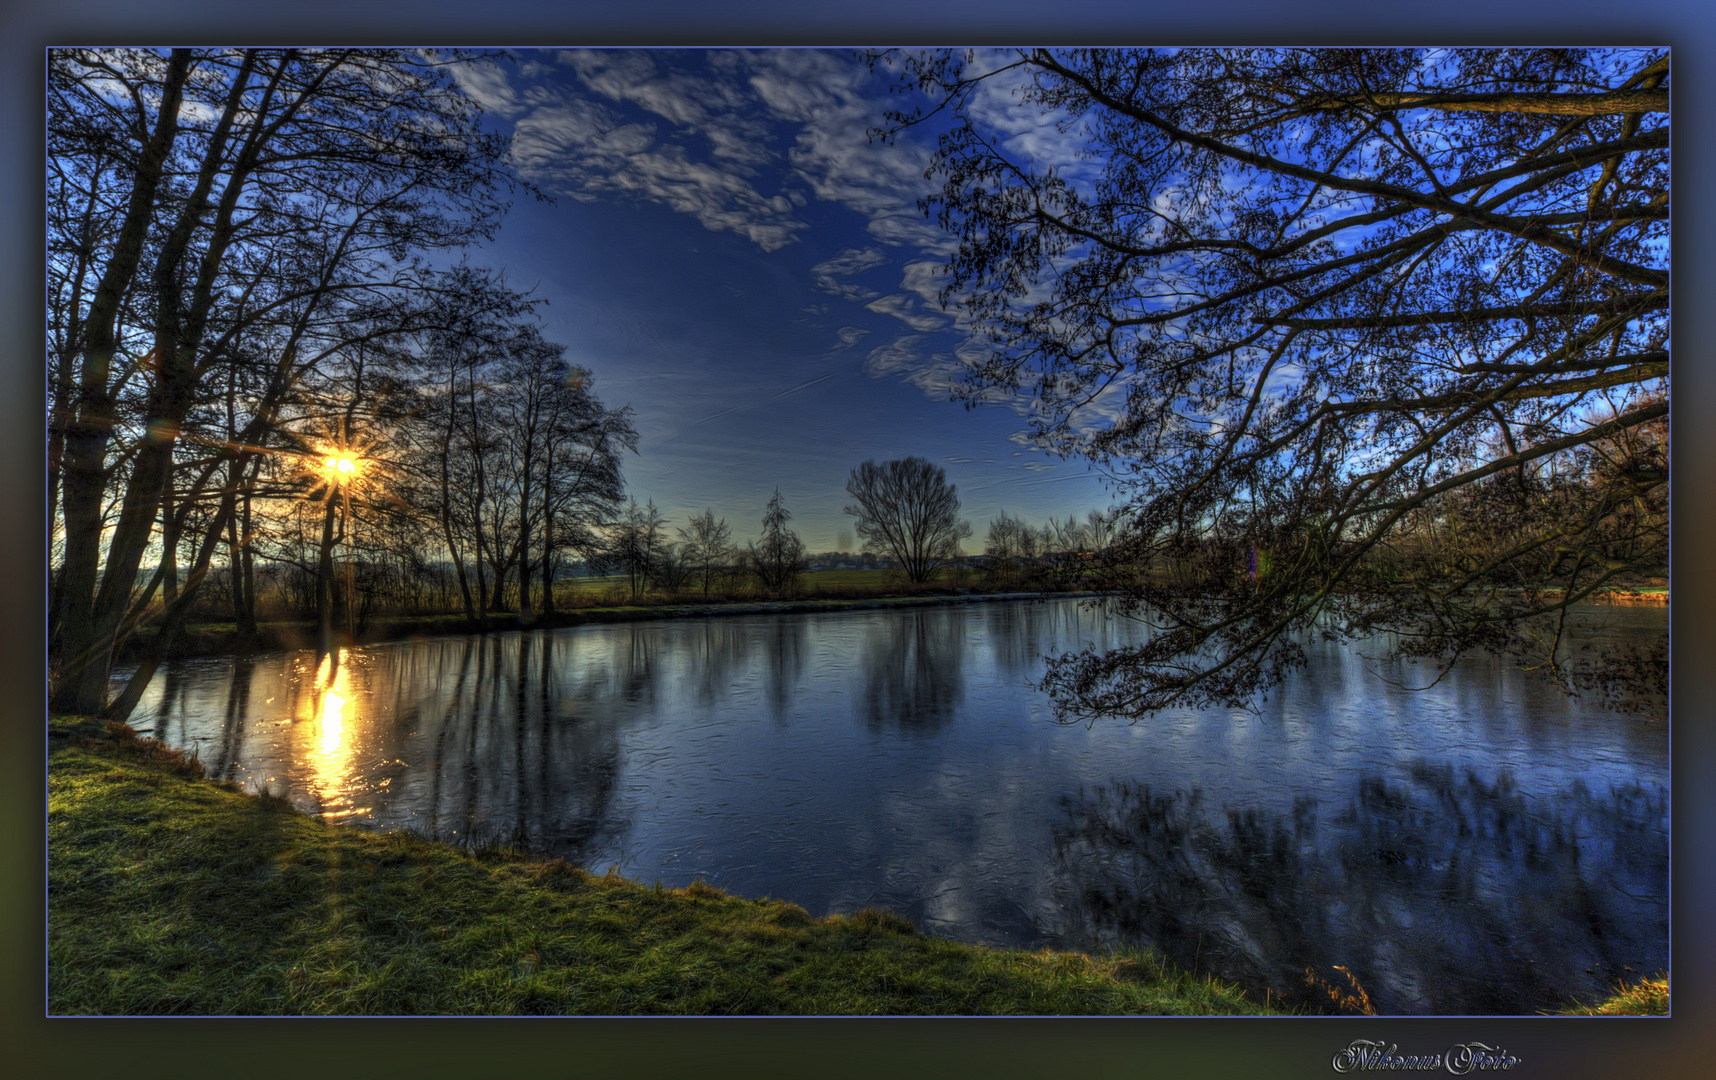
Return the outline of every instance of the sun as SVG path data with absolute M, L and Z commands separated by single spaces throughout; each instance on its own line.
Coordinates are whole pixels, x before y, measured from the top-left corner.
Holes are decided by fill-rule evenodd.
M 310 438 L 294 457 L 294 470 L 302 486 L 295 497 L 304 502 L 321 505 L 362 497 L 378 482 L 383 482 L 387 469 L 374 454 L 377 444 L 373 439 L 353 440 L 341 438 L 339 433 L 330 431 Z
M 329 470 L 345 476 L 349 476 L 355 473 L 358 467 L 357 459 L 348 452 L 337 452 L 324 459 L 324 466 Z

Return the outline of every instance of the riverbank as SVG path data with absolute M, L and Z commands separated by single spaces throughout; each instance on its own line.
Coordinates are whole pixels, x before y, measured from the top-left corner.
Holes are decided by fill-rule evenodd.
M 498 614 L 472 621 L 461 614 L 377 619 L 357 627 L 355 634 L 339 627 L 336 638 L 343 647 L 423 637 L 574 627 L 583 625 L 800 612 L 815 613 L 1044 598 L 1088 598 L 1098 594 L 1087 591 L 1001 591 L 968 585 L 931 585 L 908 593 L 848 585 L 807 597 L 787 600 L 734 599 L 706 602 L 651 599 L 633 603 L 574 606 L 548 613 Z M 316 647 L 316 626 L 308 621 L 262 622 L 254 636 L 242 639 L 233 623 L 193 623 L 182 627 L 167 655 L 172 659 L 284 651 Z M 1668 586 L 1652 584 L 1610 590 L 1589 598 L 1595 604 L 1665 606 L 1671 601 Z M 140 659 L 153 643 L 153 631 L 145 629 L 130 637 L 118 652 L 121 663 Z
M 1605 604 L 1667 606 L 1670 602 L 1670 590 L 1665 588 L 1621 589 L 1595 594 L 1592 599 L 1594 603 Z
M 806 1015 L 1283 1015 L 1277 1005 L 1140 952 L 1109 956 L 993 949 L 927 937 L 898 915 L 873 909 L 818 920 L 785 900 L 742 900 L 701 884 L 670 890 L 501 850 L 468 851 L 403 833 L 378 834 L 334 826 L 296 811 L 285 799 L 207 781 L 195 761 L 121 728 L 61 717 L 49 729 L 49 1012 L 54 1015 L 779 1014 Z M 1659 975 L 1594 1004 L 1569 1003 L 1566 1014 L 1665 1015 L 1669 1006 L 1667 980 Z
M 497 615 L 475 622 L 460 615 L 378 620 L 352 634 L 340 629 L 337 640 L 343 647 L 422 637 L 562 628 L 599 624 L 765 614 L 814 613 L 962 604 L 975 602 L 1039 599 L 1087 598 L 1097 594 L 1089 592 L 988 592 L 970 589 L 847 597 L 820 597 L 786 600 L 744 600 L 703 603 L 666 602 L 583 607 L 547 613 Z M 182 628 L 168 656 L 177 659 L 234 654 L 273 652 L 315 647 L 315 626 L 306 622 L 262 623 L 254 637 L 243 641 L 232 623 L 189 625 Z M 138 659 L 154 640 L 151 631 L 140 631 L 118 653 L 122 661 Z
M 1237 990 L 1140 954 L 1095 958 L 1079 954 L 998 950 L 927 937 L 898 915 L 873 909 L 819 920 L 784 900 L 742 900 L 701 884 L 672 890 L 503 851 L 470 852 L 401 833 L 380 835 L 334 826 L 296 811 L 284 800 L 206 781 L 198 764 L 122 728 L 110 734 L 95 722 L 58 720 L 49 730 L 49 1012 L 54 1015 L 519 1015 L 523 1014 L 862 1015 L 1275 1015 Z

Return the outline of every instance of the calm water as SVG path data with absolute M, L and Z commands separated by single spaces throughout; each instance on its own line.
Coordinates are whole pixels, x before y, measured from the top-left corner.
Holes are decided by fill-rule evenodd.
M 1467 660 L 1431 690 L 1414 693 L 1389 684 L 1423 678 L 1413 665 L 1380 665 L 1350 646 L 1311 645 L 1310 665 L 1251 711 L 1182 711 L 1141 722 L 1062 727 L 1034 689 L 1044 653 L 1124 643 L 1136 631 L 1066 600 L 810 615 L 734 617 L 404 642 L 346 651 L 333 671 L 306 652 L 184 662 L 162 671 L 132 720 L 172 744 L 196 749 L 213 776 L 271 788 L 331 820 L 481 842 L 506 841 L 648 882 L 683 885 L 699 878 L 741 895 L 789 898 L 817 916 L 876 904 L 912 917 L 926 932 L 996 945 L 1085 949 L 1146 943 L 1191 966 L 1296 998 L 1308 968 L 1350 967 L 1384 1013 L 1528 1013 L 1606 994 L 1616 979 L 1668 968 L 1668 727 L 1579 705 L 1495 661 Z M 1603 609 L 1620 639 L 1667 625 L 1661 609 Z

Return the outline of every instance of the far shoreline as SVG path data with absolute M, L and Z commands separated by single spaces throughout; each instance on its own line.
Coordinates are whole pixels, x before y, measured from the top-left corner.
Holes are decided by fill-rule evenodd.
M 973 587 L 914 593 L 886 593 L 867 596 L 737 600 L 688 603 L 666 600 L 616 606 L 577 607 L 545 613 L 496 613 L 474 623 L 462 615 L 377 619 L 354 635 L 337 628 L 336 645 L 346 648 L 417 639 L 710 617 L 834 612 L 961 605 L 975 602 L 1094 598 L 1102 594 L 1092 591 L 985 591 Z M 250 655 L 315 648 L 316 626 L 309 621 L 265 622 L 250 641 L 240 641 L 234 629 L 211 629 L 233 624 L 193 624 L 180 629 L 180 640 L 168 651 L 167 660 Z M 154 636 L 144 632 L 129 640 L 120 651 L 121 661 L 136 661 Z
M 957 605 L 977 602 L 1096 598 L 1105 594 L 1091 590 L 990 590 L 978 585 L 933 587 L 915 592 L 882 591 L 852 595 L 819 595 L 777 599 L 753 598 L 687 602 L 677 599 L 644 599 L 632 604 L 579 606 L 536 613 L 496 612 L 474 622 L 461 614 L 377 618 L 353 634 L 336 626 L 336 645 L 347 648 L 416 639 L 710 617 L 834 612 Z M 315 648 L 316 624 L 307 620 L 263 622 L 254 637 L 242 641 L 229 621 L 185 625 L 164 659 L 175 660 L 252 655 Z M 1668 587 L 1621 588 L 1593 594 L 1582 602 L 1599 606 L 1668 606 L 1671 601 Z M 137 662 L 154 638 L 147 629 L 122 644 L 117 657 L 121 663 Z

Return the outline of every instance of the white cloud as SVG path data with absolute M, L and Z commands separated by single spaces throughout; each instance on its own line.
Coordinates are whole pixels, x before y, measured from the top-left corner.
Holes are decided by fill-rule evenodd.
M 915 145 L 870 143 L 866 128 L 880 113 L 880 105 L 853 100 L 853 104 L 819 117 L 803 126 L 787 156 L 790 163 L 818 198 L 846 206 L 870 220 L 869 232 L 885 243 L 897 243 L 926 232 L 940 237 L 924 223 L 915 201 L 931 189 L 923 174 L 928 162 L 928 150 Z
M 922 339 L 921 335 L 905 335 L 888 344 L 874 347 L 865 360 L 864 371 L 873 377 L 880 377 L 899 372 L 917 363 L 922 355 L 917 345 Z
M 835 53 L 811 50 L 781 50 L 736 54 L 751 71 L 748 83 L 778 119 L 800 126 L 787 157 L 797 174 L 820 200 L 842 204 L 869 219 L 869 232 L 884 244 L 917 246 L 945 241 L 944 235 L 924 222 L 915 201 L 934 186 L 923 176 L 930 159 L 930 149 L 911 140 L 872 141 L 868 133 L 893 103 L 879 81 L 873 81 L 868 70 Z
M 877 347 L 868 354 L 864 366 L 865 372 L 874 378 L 897 376 L 930 396 L 945 399 L 950 398 L 957 379 L 963 371 L 963 365 L 945 353 L 935 353 L 925 357 L 920 350 L 922 335 L 902 336 L 889 344 Z
M 587 201 L 611 194 L 652 201 L 695 216 L 709 229 L 739 233 L 769 251 L 793 242 L 808 226 L 795 213 L 811 197 L 845 207 L 862 216 L 875 242 L 942 260 L 953 248 L 953 240 L 923 217 L 916 201 L 935 187 L 924 175 L 932 150 L 919 138 L 872 142 L 868 132 L 894 102 L 884 82 L 841 52 L 810 49 L 718 51 L 695 56 L 639 50 L 570 49 L 552 53 L 517 53 L 514 68 L 476 69 L 461 81 L 473 98 L 498 115 L 518 118 L 515 157 L 522 174 L 552 192 Z M 817 287 L 855 303 L 869 303 L 880 294 L 850 281 L 834 289 L 826 278 Z M 892 306 L 888 311 L 918 330 L 932 326 L 931 315 Z M 772 165 L 786 166 L 785 182 L 778 192 L 758 189 Z M 930 301 L 927 276 L 907 281 L 906 291 Z M 549 59 L 564 76 L 558 83 L 542 75 Z M 534 73 L 527 83 L 508 83 L 527 71 Z
M 724 126 L 710 126 L 702 128 L 701 132 L 709 141 L 713 157 L 728 162 L 747 175 L 754 175 L 758 167 L 767 164 L 778 156 L 768 148 L 768 133 L 765 125 L 746 121 L 736 117 L 728 120 Z M 803 203 L 804 196 L 794 191 L 793 196 Z
M 836 333 L 839 343 L 833 351 L 841 351 L 851 348 L 863 337 L 869 334 L 869 330 L 851 326 L 844 326 Z
M 807 123 L 851 108 L 860 86 L 868 81 L 868 73 L 838 53 L 816 50 L 785 49 L 732 54 L 750 71 L 748 84 L 769 107 L 782 118 Z
M 1032 77 L 1023 67 L 996 73 L 980 83 L 970 102 L 969 115 L 1006 156 L 1015 163 L 1041 172 L 1052 166 L 1063 179 L 1088 192 L 1088 185 L 1101 173 L 1102 160 L 1081 155 L 1089 143 L 1081 125 L 1062 110 L 1049 111 L 1038 105 L 1021 108 L 1021 94 L 1029 87 Z M 1017 59 L 1016 54 L 1007 50 L 977 54 L 972 71 L 992 70 Z
M 710 95 L 702 81 L 662 71 L 650 52 L 638 50 L 604 50 L 578 49 L 559 53 L 561 62 L 572 68 L 586 85 L 614 101 L 630 101 L 680 126 L 697 124 L 708 116 L 703 103 Z
M 463 92 L 489 113 L 504 117 L 516 115 L 523 107 L 504 70 L 496 61 L 479 61 L 450 65 L 450 71 L 453 78 Z
M 868 310 L 897 318 L 913 329 L 923 333 L 947 328 L 950 322 L 943 314 L 920 311 L 917 299 L 901 294 L 894 294 L 873 301 L 865 305 Z
M 880 295 L 877 291 L 857 284 L 839 280 L 862 272 L 886 261 L 886 257 L 875 248 L 849 249 L 811 268 L 813 282 L 819 290 L 856 303 L 862 303 Z
M 794 215 L 803 200 L 790 193 L 763 196 L 742 176 L 711 163 L 692 160 L 682 146 L 660 142 L 654 124 L 621 123 L 613 112 L 596 102 L 574 100 L 541 105 L 516 123 L 513 154 L 521 173 L 555 191 L 587 202 L 605 194 L 616 194 L 664 204 L 678 212 L 694 215 L 710 231 L 730 231 L 746 237 L 768 252 L 789 245 L 807 225 Z
M 940 261 L 916 261 L 905 265 L 901 283 L 902 288 L 920 297 L 926 304 L 939 306 L 940 302 L 939 294 L 946 276 L 946 264 Z
M 943 231 L 927 223 L 912 205 L 893 211 L 872 212 L 866 231 L 881 243 L 893 247 L 914 248 L 924 253 L 945 256 L 953 251 L 958 244 Z
M 515 123 L 513 155 L 521 174 L 554 193 L 585 201 L 614 196 L 658 203 L 696 218 L 705 228 L 742 235 L 767 252 L 793 243 L 807 226 L 796 214 L 808 202 L 804 192 L 788 187 L 772 193 L 759 190 L 753 181 L 762 166 L 780 156 L 770 146 L 771 132 L 767 121 L 742 111 L 751 93 L 736 77 L 718 71 L 690 73 L 643 51 L 579 49 L 556 53 L 558 64 L 576 74 L 577 82 L 537 81 L 519 93 L 485 83 L 469 87 L 474 97 L 496 101 L 523 115 Z M 636 106 L 659 120 L 627 120 L 629 109 Z
M 652 125 L 620 124 L 612 113 L 596 104 L 565 103 L 536 109 L 516 124 L 513 146 L 514 161 L 523 173 L 542 178 L 558 177 L 571 181 L 592 174 L 585 161 L 613 161 L 644 151 L 653 141 L 656 133 Z

